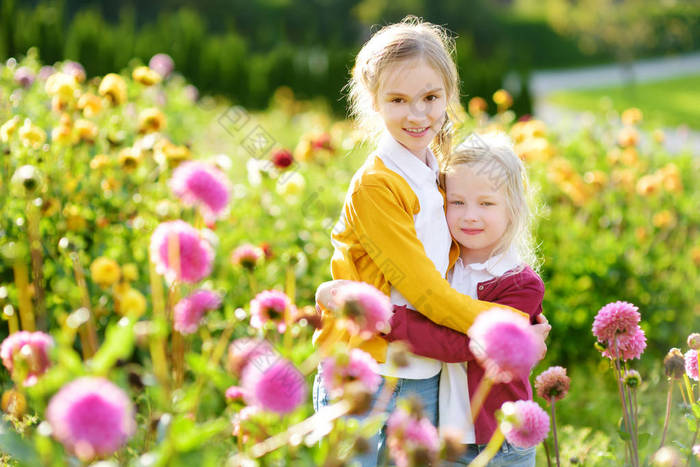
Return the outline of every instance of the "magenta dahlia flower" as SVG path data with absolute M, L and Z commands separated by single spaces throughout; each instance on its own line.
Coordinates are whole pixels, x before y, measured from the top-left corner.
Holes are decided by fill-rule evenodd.
M 697 351 L 691 349 L 684 354 L 686 372 L 689 377 L 697 381 L 699 380 L 698 357 Z
M 607 342 L 607 346 L 602 353 L 603 356 L 612 359 L 618 358 L 618 357 L 624 361 L 640 358 L 646 347 L 646 339 L 644 331 L 640 328 L 638 328 L 633 333 L 620 335 L 617 338 Z
M 352 282 L 339 288 L 335 297 L 341 316 L 347 319 L 348 330 L 365 338 L 371 337 L 380 332 L 386 331 L 389 327 L 389 322 L 392 312 L 392 306 L 388 297 L 372 285 L 362 282 Z
M 158 53 L 151 58 L 148 67 L 155 71 L 164 79 L 174 70 L 174 62 L 172 58 L 167 54 L 163 53 Z
M 396 463 L 398 467 L 427 464 L 430 459 L 435 459 L 438 453 L 440 443 L 437 430 L 428 419 L 424 417 L 418 418 L 402 407 L 399 407 L 392 413 L 387 422 L 387 439 L 390 456 Z
M 548 433 L 550 424 L 549 416 L 538 404 L 533 401 L 528 401 L 521 400 L 514 402 L 507 402 L 502 405 L 501 409 L 503 416 L 501 427 L 507 441 L 515 446 L 526 449 L 536 445 L 543 441 L 546 437 Z
M 180 164 L 175 170 L 169 182 L 171 189 L 186 206 L 197 205 L 200 209 L 205 221 L 210 224 L 224 215 L 231 196 L 231 186 L 226 176 L 217 168 L 209 164 L 197 161 L 191 161 Z
M 537 395 L 551 403 L 562 399 L 567 395 L 570 385 L 570 379 L 567 375 L 567 370 L 560 366 L 553 366 L 538 375 L 535 381 L 535 387 Z
M 202 318 L 205 312 L 211 310 L 218 308 L 221 304 L 221 298 L 217 293 L 206 290 L 198 290 L 180 301 L 175 305 L 173 313 L 174 329 L 183 334 L 191 334 L 197 331 Z
M 638 327 L 640 319 L 640 315 L 637 307 L 630 303 L 621 301 L 617 301 L 606 305 L 600 309 L 594 319 L 593 328 L 593 333 L 597 339 L 601 342 L 609 341 L 620 334 L 630 334 L 635 332 Z
M 197 282 L 211 273 L 214 257 L 214 252 L 212 247 L 194 227 L 181 220 L 163 222 L 156 228 L 151 237 L 150 244 L 150 254 L 156 266 L 156 272 L 163 275 L 170 282 L 177 280 L 189 283 Z M 170 263 L 168 242 L 171 237 L 178 239 L 179 247 L 179 259 L 180 267 L 178 272 Z
M 82 460 L 88 460 L 98 457 L 109 456 L 123 446 L 135 432 L 136 426 L 133 407 L 129 398 L 123 390 L 104 378 L 84 377 L 73 381 L 62 387 L 59 392 L 52 397 L 46 410 L 46 418 L 52 429 L 53 435 L 69 451 Z
M 284 332 L 286 328 L 286 320 L 287 314 L 292 312 L 293 304 L 287 295 L 280 291 L 274 290 L 268 290 L 260 293 L 250 302 L 250 310 L 251 314 L 250 325 L 255 328 L 260 329 L 269 321 L 276 324 L 277 328 L 280 333 Z
M 242 266 L 249 270 L 253 270 L 264 255 L 263 249 L 248 243 L 245 243 L 236 248 L 231 255 L 231 260 L 232 264 Z
M 23 372 L 27 371 L 23 384 L 25 386 L 33 386 L 37 381 L 39 376 L 46 372 L 50 364 L 48 353 L 50 349 L 54 344 L 53 338 L 47 334 L 39 331 L 35 332 L 21 331 L 12 334 L 5 338 L 0 346 L 0 356 L 4 365 L 8 370 L 12 374 L 16 367 L 21 366 Z
M 497 382 L 509 382 L 512 378 L 527 376 L 539 358 L 539 347 L 538 337 L 533 331 L 528 321 L 513 312 L 499 308 L 495 308 L 479 315 L 469 331 L 470 341 L 470 349 L 480 364 L 486 371 L 486 376 Z
M 259 357 L 245 367 L 241 379 L 241 385 L 245 392 L 244 396 L 248 405 L 255 405 L 264 410 L 284 414 L 291 412 L 305 401 L 307 390 L 304 377 L 292 364 L 281 357 L 265 365 L 258 365 L 262 361 Z
M 275 361 L 278 357 L 272 346 L 266 340 L 251 338 L 240 338 L 235 340 L 229 345 L 228 352 L 228 369 L 235 375 L 240 376 L 247 365 L 254 360 L 256 365 L 267 366 L 268 362 Z M 258 359 L 262 362 L 261 364 Z
M 381 382 L 381 377 L 379 374 L 379 367 L 376 361 L 368 353 L 356 348 L 350 351 L 349 355 L 345 354 L 337 357 L 328 357 L 322 361 L 322 373 L 324 386 L 332 397 L 338 397 L 342 395 L 345 384 L 354 381 L 360 381 L 366 388 L 368 392 L 373 393 L 377 390 Z

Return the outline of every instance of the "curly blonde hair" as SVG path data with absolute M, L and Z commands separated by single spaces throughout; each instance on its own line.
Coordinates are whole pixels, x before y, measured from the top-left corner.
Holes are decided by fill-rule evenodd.
M 350 103 L 350 114 L 367 137 L 375 138 L 381 133 L 382 125 L 375 110 L 375 105 L 380 87 L 386 71 L 398 62 L 414 59 L 423 59 L 443 78 L 447 99 L 447 115 L 444 123 L 432 142 L 431 148 L 439 158 L 450 153 L 453 135 L 453 125 L 459 106 L 459 75 L 454 61 L 455 45 L 454 39 L 445 28 L 422 20 L 414 16 L 407 16 L 400 22 L 383 27 L 378 31 L 363 45 L 356 58 L 350 80 L 346 86 Z

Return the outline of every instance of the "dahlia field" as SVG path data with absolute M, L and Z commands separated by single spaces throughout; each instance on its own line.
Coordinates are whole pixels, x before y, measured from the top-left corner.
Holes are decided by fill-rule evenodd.
M 350 122 L 332 114 L 324 101 L 298 101 L 290 89 L 278 88 L 265 111 L 252 111 L 222 99 L 200 95 L 177 71 L 177 65 L 165 54 L 103 76 L 87 76 L 79 62 L 42 64 L 36 50 L 0 65 L 0 324 L 1 460 L 5 465 L 186 466 L 346 466 L 386 420 L 378 410 L 359 420 L 380 381 L 373 358 L 332 341 L 319 350 L 311 339 L 321 320 L 313 303 L 316 287 L 330 278 L 331 234 L 352 175 L 372 149 Z M 699 159 L 689 153 L 670 155 L 663 150 L 663 130 L 647 126 L 635 107 L 601 120 L 587 118 L 565 130 L 549 128 L 538 120 L 511 112 L 512 96 L 502 90 L 493 95 L 468 99 L 458 124 L 460 135 L 497 128 L 510 134 L 530 173 L 542 278 L 546 286 L 544 312 L 552 325 L 546 358 L 534 367 L 518 368 L 486 344 L 482 362 L 492 370 L 483 387 L 530 369 L 535 399 L 504 404 L 491 446 L 473 465 L 484 465 L 503 440 L 520 447 L 538 446 L 538 465 L 700 465 L 698 363 L 700 343 L 700 218 Z M 388 420 L 387 435 L 391 461 L 400 466 L 436 465 L 460 452 L 459 434 L 439 435 L 414 400 L 404 400 Z M 338 325 L 360 340 L 383 330 L 391 311 L 387 298 L 367 284 L 349 284 L 337 297 Z M 332 404 L 315 414 L 311 382 L 320 364 Z M 483 335 L 495 335 L 508 319 L 489 311 L 475 325 Z M 534 352 L 529 326 L 509 329 L 525 355 Z M 496 101 L 498 114 L 486 115 L 486 98 Z

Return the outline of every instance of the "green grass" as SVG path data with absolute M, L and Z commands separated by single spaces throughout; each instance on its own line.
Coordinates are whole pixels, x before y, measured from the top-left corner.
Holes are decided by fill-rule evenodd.
M 695 129 L 700 129 L 700 109 L 697 104 L 700 100 L 700 75 L 691 75 L 664 81 L 641 83 L 631 85 L 576 91 L 556 92 L 547 98 L 550 103 L 577 110 L 590 111 L 601 114 L 610 109 L 620 112 L 630 107 L 638 107 L 644 112 L 644 126 L 661 127 L 676 127 L 684 124 Z

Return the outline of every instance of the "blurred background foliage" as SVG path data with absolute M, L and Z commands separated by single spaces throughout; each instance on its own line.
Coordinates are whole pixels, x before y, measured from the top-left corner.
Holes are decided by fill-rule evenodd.
M 530 0 L 476 0 L 466 3 L 460 0 L 433 2 L 425 0 L 258 0 L 240 1 L 210 0 L 198 2 L 170 0 L 147 2 L 102 0 L 89 2 L 73 0 L 30 2 L 3 0 L 0 12 L 0 57 L 19 56 L 36 45 L 45 64 L 68 58 L 82 63 L 91 77 L 127 67 L 132 60 L 144 62 L 156 53 L 164 52 L 173 56 L 179 71 L 205 94 L 222 94 L 249 108 L 266 108 L 273 91 L 282 85 L 290 87 L 299 98 L 325 97 L 336 115 L 345 112 L 345 102 L 339 93 L 345 82 L 355 53 L 371 33 L 373 25 L 393 23 L 410 13 L 447 26 L 458 35 L 457 56 L 465 97 L 490 95 L 504 85 L 515 98 L 514 109 L 519 113 L 530 113 L 532 105 L 526 83 L 532 69 L 572 67 L 694 50 L 700 46 L 700 4 L 690 0 L 668 0 L 661 2 L 646 0 L 549 0 L 543 3 Z

